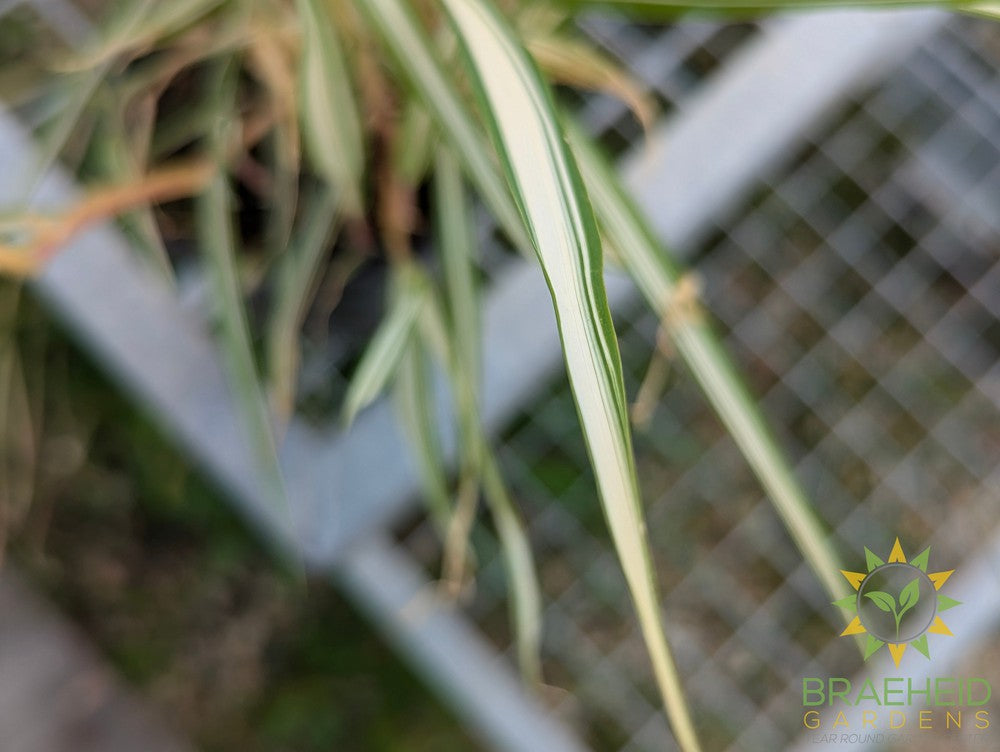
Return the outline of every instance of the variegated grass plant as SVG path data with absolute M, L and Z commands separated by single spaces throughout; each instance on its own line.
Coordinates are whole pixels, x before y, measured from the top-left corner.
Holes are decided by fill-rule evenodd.
M 655 117 L 647 94 L 621 68 L 573 33 L 572 16 L 579 8 L 602 4 L 654 18 L 691 10 L 724 13 L 834 5 L 836 0 L 740 0 L 518 3 L 483 0 L 119 0 L 108 4 L 91 37 L 45 61 L 22 60 L 1 82 L 0 96 L 28 116 L 42 150 L 39 176 L 58 156 L 92 187 L 82 200 L 56 217 L 9 212 L 0 229 L 0 269 L 15 277 L 33 274 L 85 224 L 117 217 L 151 265 L 170 280 L 172 265 L 152 204 L 194 196 L 191 224 L 204 260 L 221 349 L 259 454 L 281 490 L 275 444 L 293 410 L 302 326 L 320 285 L 335 298 L 373 253 L 386 257 L 390 278 L 384 316 L 354 371 L 342 408 L 346 424 L 389 389 L 417 457 L 429 515 L 444 540 L 443 582 L 460 590 L 469 566 L 468 540 L 480 496 L 492 517 L 505 555 L 521 669 L 528 683 L 538 683 L 541 600 L 527 538 L 479 415 L 481 287 L 477 281 L 473 200 L 482 200 L 513 247 L 538 263 L 551 292 L 570 384 L 608 526 L 623 568 L 672 728 L 684 751 L 700 747 L 665 634 L 633 457 L 630 418 L 617 343 L 603 284 L 603 264 L 616 262 L 629 273 L 739 447 L 816 576 L 834 600 L 842 595 L 836 557 L 800 486 L 697 301 L 696 287 L 654 235 L 591 138 L 553 102 L 552 82 L 604 90 L 625 100 L 645 126 Z M 450 383 L 460 441 L 454 479 L 447 472 L 432 411 L 431 363 Z M 236 232 L 233 192 L 236 184 L 266 205 L 265 226 L 254 239 Z M 427 218 L 440 261 L 433 271 L 412 249 L 420 188 L 430 185 Z M 942 3 L 969 11 L 997 15 L 998 3 Z M 249 298 L 267 298 L 266 315 L 248 316 Z M 864 6 L 905 4 L 896 0 L 868 0 Z

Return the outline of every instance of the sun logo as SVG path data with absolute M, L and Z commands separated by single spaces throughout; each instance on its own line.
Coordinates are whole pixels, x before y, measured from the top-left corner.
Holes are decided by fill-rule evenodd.
M 865 661 L 886 643 L 897 668 L 908 644 L 929 659 L 928 634 L 953 635 L 939 614 L 961 603 L 937 593 L 955 570 L 927 573 L 930 547 L 907 562 L 897 537 L 886 563 L 865 546 L 867 572 L 840 571 L 857 593 L 834 602 L 836 606 L 853 610 L 856 614 L 840 636 L 867 634 L 864 656 Z

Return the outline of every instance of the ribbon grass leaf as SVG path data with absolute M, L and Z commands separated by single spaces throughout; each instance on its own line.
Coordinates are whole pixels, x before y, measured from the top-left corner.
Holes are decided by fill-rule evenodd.
M 257 370 L 236 256 L 230 189 L 223 167 L 230 138 L 227 115 L 235 100 L 235 67 L 229 59 L 216 64 L 216 75 L 212 76 L 211 90 L 218 92 L 219 115 L 212 137 L 212 145 L 218 168 L 196 201 L 195 218 L 201 249 L 205 256 L 219 330 L 221 347 L 241 412 L 251 439 L 251 443 L 262 469 L 261 481 L 269 486 L 268 497 L 279 501 L 284 506 L 269 511 L 282 515 L 275 517 L 275 522 L 290 530 L 286 497 L 268 408 Z
M 472 83 L 500 156 L 502 167 L 548 281 L 560 330 L 569 378 L 609 527 L 628 582 L 670 722 L 683 751 L 701 749 L 661 622 L 657 592 L 635 471 L 619 353 L 603 284 L 600 243 L 594 218 L 575 165 L 558 126 L 551 95 L 527 55 L 497 13 L 477 0 L 443 0 L 471 68 Z
M 287 250 L 278 260 L 274 307 L 268 321 L 267 344 L 268 370 L 272 402 L 276 414 L 282 423 L 287 422 L 294 408 L 295 394 L 295 381 L 300 360 L 299 333 L 322 268 L 322 264 L 339 224 L 339 192 L 335 187 L 326 185 L 307 201 L 308 206 Z
M 437 222 L 441 257 L 451 325 L 458 362 L 472 386 L 473 398 L 478 390 L 480 375 L 480 304 L 473 261 L 475 236 L 471 221 L 471 207 L 467 201 L 457 160 L 449 150 L 442 148 L 437 153 L 434 176 Z
M 432 521 L 439 535 L 445 536 L 449 527 L 451 512 L 444 457 L 434 418 L 434 397 L 429 375 L 429 358 L 420 340 L 413 338 L 405 348 L 395 381 L 393 395 L 399 421 L 408 441 L 414 452 L 421 488 Z
M 542 679 L 540 655 L 542 632 L 542 601 L 534 559 L 525 526 L 509 494 L 491 448 L 487 445 L 484 437 L 481 450 L 482 479 L 484 495 L 494 522 L 503 553 L 503 562 L 513 605 L 513 628 L 521 673 L 528 686 L 538 687 Z
M 658 313 L 685 361 L 766 491 L 796 544 L 816 576 L 834 600 L 844 595 L 844 586 L 835 575 L 842 567 L 806 497 L 770 433 L 762 416 L 705 317 L 694 300 L 682 301 L 678 291 L 683 275 L 679 267 L 667 257 L 635 205 L 621 187 L 617 177 L 594 147 L 578 128 L 570 127 L 568 133 L 605 236 L 652 309 Z
M 616 97 L 626 104 L 646 131 L 651 128 L 656 114 L 655 102 L 649 92 L 621 65 L 592 45 L 555 33 L 542 34 L 531 34 L 527 39 L 527 47 L 544 73 L 554 82 L 597 91 Z
M 358 413 L 380 395 L 391 378 L 395 374 L 421 310 L 427 299 L 426 286 L 415 270 L 401 269 L 395 276 L 395 287 L 390 308 L 364 353 L 349 384 L 345 398 L 343 412 L 345 424 L 350 425 Z
M 354 217 L 362 212 L 362 183 L 364 167 L 364 146 L 358 109 L 342 48 L 331 18 L 323 0 L 297 0 L 303 37 L 299 102 L 302 133 L 307 155 L 320 175 L 342 191 L 345 212 Z
M 428 306 L 427 315 L 439 319 L 426 329 L 437 330 L 447 327 L 448 336 L 434 338 L 443 345 L 441 354 L 452 382 L 459 428 L 462 474 L 474 478 L 480 483 L 499 538 L 512 606 L 512 623 L 521 674 L 528 686 L 537 687 L 541 681 L 541 596 L 529 540 L 522 520 L 505 484 L 479 417 L 478 395 L 481 372 L 479 297 L 473 260 L 475 244 L 470 205 L 466 197 L 457 160 L 450 151 L 443 147 L 438 149 L 435 165 L 435 204 L 439 245 L 443 261 L 445 284 L 450 317 L 446 325 L 440 306 Z

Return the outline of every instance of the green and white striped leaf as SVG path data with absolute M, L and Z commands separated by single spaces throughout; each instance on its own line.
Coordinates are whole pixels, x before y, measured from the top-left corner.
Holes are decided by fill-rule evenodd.
M 501 159 L 503 170 L 542 266 L 552 294 L 571 385 L 608 524 L 633 598 L 654 670 L 675 735 L 684 751 L 700 748 L 677 672 L 663 631 L 654 574 L 636 478 L 618 348 L 603 285 L 601 249 L 595 221 L 575 165 L 558 126 L 551 95 L 527 55 L 496 11 L 477 0 L 443 0 L 470 65 L 472 82 Z
M 447 533 L 451 516 L 451 504 L 445 470 L 446 466 L 434 418 L 435 401 L 429 378 L 429 360 L 422 342 L 417 338 L 411 338 L 403 354 L 394 385 L 394 401 L 401 425 L 414 452 L 421 486 L 431 519 L 442 539 Z
M 435 125 L 425 107 L 415 99 L 411 98 L 405 105 L 401 119 L 400 135 L 393 161 L 393 168 L 402 181 L 411 186 L 419 185 L 426 174 L 431 163 L 437 136 Z
M 286 497 L 269 412 L 255 361 L 247 314 L 243 302 L 243 291 L 236 256 L 231 195 L 227 177 L 223 169 L 226 148 L 230 140 L 228 112 L 235 101 L 235 68 L 229 59 L 216 63 L 216 71 L 209 84 L 219 95 L 217 101 L 219 113 L 212 136 L 212 147 L 220 168 L 195 203 L 195 219 L 201 250 L 205 257 L 218 328 L 220 345 L 231 383 L 258 461 L 261 467 L 262 481 L 268 486 L 269 496 L 283 503 L 275 523 L 290 529 Z
M 637 208 L 622 188 L 617 176 L 585 135 L 577 128 L 569 128 L 571 141 L 605 237 L 653 310 L 658 313 L 685 361 L 765 489 L 799 549 L 831 597 L 835 600 L 844 594 L 844 586 L 837 574 L 842 567 L 807 499 L 766 425 L 762 416 L 705 317 L 676 307 L 678 285 L 683 275 L 680 269 L 665 253 Z
M 378 397 L 396 371 L 427 297 L 426 286 L 416 273 L 409 273 L 402 270 L 395 275 L 396 288 L 393 292 L 389 310 L 362 356 L 348 387 L 343 409 L 344 420 L 347 425 L 351 424 L 358 413 Z
M 277 276 L 273 308 L 267 323 L 267 354 L 271 401 L 277 416 L 282 423 L 288 420 L 294 407 L 295 385 L 300 360 L 299 343 L 300 329 L 319 279 L 322 265 L 341 219 L 339 211 L 339 191 L 334 186 L 326 185 L 307 201 L 308 206 L 291 239 L 290 246 L 277 261 Z
M 402 425 L 416 456 L 423 491 L 431 518 L 443 539 L 450 531 L 455 507 L 449 497 L 444 460 L 434 419 L 434 393 L 428 374 L 428 353 L 433 352 L 446 369 L 456 393 L 461 455 L 460 461 L 481 487 L 498 535 L 512 605 L 512 623 L 521 674 L 527 684 L 536 688 L 541 682 L 540 650 L 542 617 L 541 595 L 527 532 L 515 505 L 509 494 L 481 424 L 475 404 L 460 396 L 471 391 L 467 370 L 458 365 L 455 352 L 448 337 L 437 336 L 445 326 L 443 311 L 430 299 L 423 311 L 420 337 L 411 339 L 401 362 L 395 385 L 396 402 Z
M 484 495 L 496 528 L 503 554 L 503 561 L 513 606 L 513 625 L 520 669 L 525 681 L 531 686 L 538 686 L 542 680 L 540 656 L 542 633 L 542 601 L 534 559 L 524 524 L 508 492 L 492 450 L 483 436 L 481 449 L 482 479 Z
M 359 215 L 362 210 L 362 185 L 364 166 L 364 145 L 357 104 L 342 47 L 325 4 L 322 0 L 297 0 L 302 32 L 302 59 L 300 64 L 299 103 L 302 133 L 308 156 L 318 173 L 343 192 L 344 210 L 351 215 Z
M 457 160 L 449 150 L 442 148 L 437 151 L 434 175 L 438 244 L 442 260 L 447 302 L 458 366 L 465 370 L 471 385 L 473 399 L 478 391 L 480 375 L 480 304 L 473 261 L 476 246 L 471 217 L 471 206 L 466 197 Z
M 461 471 L 481 485 L 499 539 L 512 606 L 512 624 L 522 677 L 530 687 L 541 683 L 541 597 L 528 536 L 516 507 L 508 492 L 480 419 L 478 398 L 481 363 L 480 302 L 473 261 L 475 244 L 470 205 L 466 197 L 457 161 L 447 148 L 440 147 L 435 162 L 435 212 L 438 243 L 443 262 L 446 294 L 450 315 L 447 322 L 440 306 L 433 303 L 425 309 L 425 324 L 422 328 L 430 348 L 437 352 L 447 370 L 452 387 L 460 440 L 459 448 Z

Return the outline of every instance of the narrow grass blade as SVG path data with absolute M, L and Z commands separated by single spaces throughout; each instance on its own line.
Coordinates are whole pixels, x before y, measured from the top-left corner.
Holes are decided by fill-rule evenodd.
M 439 131 L 461 161 L 464 169 L 503 230 L 515 245 L 524 252 L 530 253 L 531 245 L 525 232 L 522 220 L 502 180 L 487 140 L 483 138 L 473 116 L 438 58 L 438 54 L 409 3 L 404 0 L 359 0 L 358 6 L 380 37 L 387 51 L 395 62 L 397 73 L 427 108 Z
M 473 397 L 478 392 L 481 336 L 479 299 L 473 257 L 476 248 L 474 232 L 471 221 L 471 207 L 466 197 L 457 160 L 449 150 L 442 148 L 437 151 L 434 174 L 435 198 L 439 248 L 442 260 L 448 310 L 458 366 L 464 370 L 472 387 Z
M 96 29 L 100 32 L 64 66 L 73 70 L 82 70 L 108 64 L 120 55 L 142 50 L 153 44 L 156 40 L 176 33 L 189 26 L 220 6 L 225 0 L 172 0 L 166 3 L 155 0 L 133 0 L 125 4 L 115 4 Z
M 581 88 L 599 91 L 619 98 L 630 108 L 645 130 L 651 128 L 656 112 L 655 102 L 644 87 L 621 66 L 597 48 L 582 41 L 554 33 L 529 35 L 526 45 L 544 73 L 555 82 Z
M 365 351 L 348 386 L 343 409 L 344 422 L 349 426 L 357 414 L 381 394 L 396 371 L 422 308 L 427 300 L 427 288 L 416 274 L 402 272 L 396 275 L 397 288 L 393 294 L 389 310 Z
M 107 64 L 91 69 L 59 77 L 54 84 L 50 95 L 59 101 L 58 110 L 52 119 L 39 128 L 36 138 L 39 147 L 38 154 L 29 174 L 23 179 L 24 188 L 19 197 L 26 201 L 37 190 L 39 183 L 63 150 L 72 136 L 79 134 L 87 107 L 108 71 Z
M 473 260 L 475 245 L 470 206 L 465 195 L 458 163 L 450 151 L 443 147 L 438 149 L 435 164 L 435 203 L 438 243 L 443 262 L 449 317 L 447 325 L 439 306 L 430 305 L 424 316 L 437 318 L 424 326 L 450 375 L 459 428 L 462 476 L 475 478 L 480 483 L 499 538 L 512 606 L 512 624 L 522 677 L 529 686 L 536 687 L 541 683 L 541 597 L 527 533 L 504 482 L 483 429 L 479 414 L 478 397 L 481 363 L 480 303 Z
M 108 113 L 97 122 L 91 142 L 91 153 L 104 181 L 122 183 L 139 181 L 149 168 L 146 154 L 139 152 L 129 138 L 125 108 L 120 108 L 118 112 Z M 130 237 L 138 253 L 148 265 L 165 280 L 172 284 L 174 280 L 174 272 L 169 259 L 151 207 L 147 206 L 135 209 L 118 217 L 123 229 Z M 152 132 L 152 117 L 141 119 L 133 113 L 131 127 L 133 133 L 143 129 L 145 136 Z
M 231 229 L 231 201 L 226 177 L 220 171 L 195 203 L 201 248 L 206 258 L 219 326 L 220 340 L 230 376 L 256 453 L 275 492 L 280 493 L 280 474 L 270 419 L 255 365 L 246 314 L 244 310 Z
M 288 245 L 295 221 L 298 198 L 301 152 L 296 91 L 296 74 L 294 60 L 282 44 L 280 34 L 273 29 L 283 20 L 276 14 L 262 11 L 253 24 L 253 35 L 247 47 L 247 64 L 265 90 L 268 103 L 267 110 L 274 119 L 269 138 L 264 139 L 264 158 L 270 169 L 269 201 L 264 238 L 267 254 L 273 258 L 282 254 Z
M 423 105 L 414 99 L 410 99 L 404 109 L 400 131 L 399 147 L 394 157 L 393 166 L 400 179 L 413 186 L 419 185 L 426 173 L 431 162 L 437 135 L 433 122 Z
M 665 253 L 611 168 L 579 129 L 570 128 L 571 141 L 604 234 L 651 307 L 660 316 L 684 359 L 765 489 L 799 549 L 833 600 L 840 598 L 845 592 L 837 572 L 842 568 L 809 502 L 768 429 L 762 416 L 704 315 L 693 304 L 693 300 L 681 300 L 680 290 L 683 272 Z
M 542 633 L 542 602 L 533 554 L 524 524 L 508 492 L 492 451 L 484 439 L 481 456 L 483 492 L 499 537 L 510 596 L 513 604 L 513 626 L 520 670 L 525 681 L 529 686 L 538 687 L 542 680 L 540 656 Z
M 443 537 L 447 534 L 451 512 L 447 479 L 445 473 L 446 464 L 441 449 L 434 416 L 434 400 L 428 373 L 429 364 L 426 352 L 418 339 L 413 339 L 408 344 L 403 354 L 394 388 L 395 404 L 401 425 L 414 452 L 421 486 L 431 519 L 439 535 Z
M 549 283 L 561 335 L 569 378 L 606 516 L 636 608 L 669 719 L 680 746 L 687 751 L 700 749 L 683 691 L 663 630 L 655 580 L 635 472 L 619 354 L 603 284 L 600 243 L 595 221 L 574 162 L 563 139 L 550 94 L 527 55 L 496 11 L 477 0 L 443 0 L 470 64 L 472 82 L 501 159 L 507 179 Z
M 342 47 L 325 4 L 320 0 L 297 0 L 303 39 L 299 101 L 302 132 L 308 158 L 323 177 L 342 191 L 345 211 L 352 215 L 361 215 L 363 200 L 364 145 L 357 104 Z
M 434 354 L 445 369 L 452 387 L 458 425 L 460 474 L 464 482 L 472 478 L 481 486 L 499 538 L 512 604 L 513 627 L 522 677 L 529 686 L 537 687 L 541 680 L 540 646 L 541 638 L 541 598 L 534 561 L 525 527 L 505 485 L 480 419 L 474 385 L 469 375 L 479 371 L 478 364 L 471 367 L 460 363 L 454 331 L 449 328 L 442 309 L 435 300 L 429 300 L 420 320 L 420 341 L 428 351 Z M 421 400 L 429 403 L 434 399 L 428 391 Z M 451 530 L 451 506 L 445 531 Z
M 319 272 L 340 222 L 338 190 L 331 186 L 324 186 L 310 199 L 288 249 L 279 259 L 273 307 L 267 323 L 267 348 L 268 372 L 272 405 L 279 420 L 284 424 L 290 416 L 295 402 L 295 384 L 299 363 L 299 336 L 301 327 L 318 282 Z
M 270 497 L 286 502 L 270 417 L 257 369 L 237 265 L 230 188 L 223 167 L 228 135 L 224 129 L 234 96 L 235 68 L 230 61 L 218 63 L 217 83 L 213 81 L 213 90 L 219 92 L 219 126 L 214 134 L 213 145 L 219 168 L 195 203 L 195 218 L 198 237 L 207 265 L 208 279 L 211 287 L 221 346 L 228 372 L 253 448 L 262 467 L 262 480 L 269 485 Z M 287 507 L 273 510 L 283 515 L 275 520 L 288 525 Z

